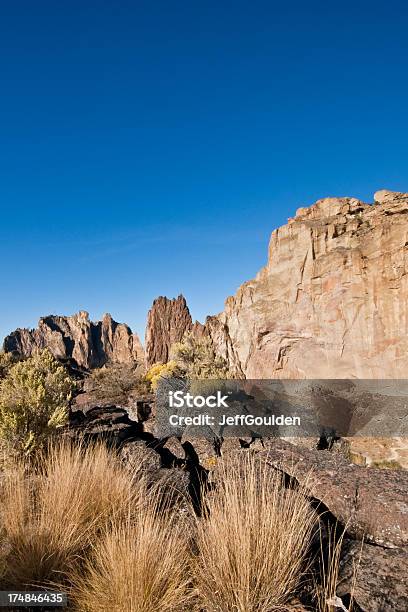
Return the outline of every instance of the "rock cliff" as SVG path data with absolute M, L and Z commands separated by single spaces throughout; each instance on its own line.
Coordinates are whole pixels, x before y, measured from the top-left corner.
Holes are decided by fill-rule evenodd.
M 132 333 L 127 325 L 115 322 L 109 314 L 105 314 L 102 321 L 94 322 L 90 321 L 88 312 L 82 311 L 75 315 L 67 317 L 53 315 L 41 318 L 37 328 L 33 330 L 25 329 L 17 329 L 4 339 L 4 351 L 15 353 L 22 357 L 29 357 L 34 350 L 47 347 L 57 359 L 72 360 L 81 368 L 89 369 L 101 366 L 108 362 L 131 363 L 144 363 L 144 353 L 143 348 L 137 335 Z
M 157 363 L 164 363 L 168 361 L 170 353 L 170 349 L 173 344 L 182 340 L 185 332 L 190 331 L 192 327 L 192 319 L 185 299 L 181 294 L 175 299 L 170 299 L 161 296 L 155 300 L 148 314 L 145 340 L 146 360 L 147 366 Z
M 408 370 L 408 194 L 380 191 L 375 194 L 375 202 L 371 205 L 352 198 L 325 198 L 306 208 L 300 208 L 288 224 L 274 231 L 270 239 L 268 262 L 255 278 L 241 286 L 234 297 L 229 297 L 221 314 L 207 319 L 204 329 L 198 328 L 199 332 L 210 336 L 218 352 L 228 360 L 232 369 L 248 378 L 405 378 Z

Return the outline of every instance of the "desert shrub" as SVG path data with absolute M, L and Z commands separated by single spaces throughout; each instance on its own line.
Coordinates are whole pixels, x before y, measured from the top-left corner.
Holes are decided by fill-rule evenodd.
M 191 333 L 187 333 L 182 341 L 173 345 L 171 352 L 174 361 L 180 370 L 189 379 L 225 379 L 230 378 L 227 362 L 221 357 L 216 355 L 211 342 L 210 338 L 197 338 Z
M 11 354 L 0 351 L 0 379 L 4 378 L 7 374 L 10 369 L 15 362 L 15 360 Z
M 82 556 L 88 552 L 100 533 L 112 522 L 120 522 L 133 515 L 144 504 L 146 489 L 141 473 L 131 476 L 115 455 L 102 445 L 85 448 L 64 443 L 50 449 L 47 454 L 43 454 L 34 473 L 20 461 L 6 471 L 0 484 L 1 505 L 0 510 L 0 565 L 5 569 L 0 583 L 6 588 L 45 587 L 48 583 L 67 584 L 71 573 L 75 571 Z
M 27 452 L 38 446 L 57 428 L 65 424 L 67 420 L 69 402 L 75 385 L 65 368 L 46 349 L 35 354 L 26 360 L 18 362 L 9 369 L 5 377 L 0 383 L 0 437 L 11 442 Z
M 174 377 L 191 380 L 215 380 L 231 378 L 226 361 L 221 357 L 215 354 L 211 341 L 207 338 L 196 338 L 193 334 L 187 333 L 182 342 L 174 344 L 171 349 L 171 360 L 166 363 L 157 363 L 151 366 L 145 376 L 145 380 L 148 381 L 154 391 L 157 389 L 158 384 L 161 379 Z
M 302 488 L 295 490 L 286 489 L 281 475 L 255 459 L 253 455 L 247 454 L 239 461 L 220 462 L 216 491 L 206 495 L 207 510 L 202 518 L 197 518 L 197 555 L 193 572 L 198 595 L 202 608 L 209 612 L 223 611 L 228 612 L 270 612 L 274 610 L 286 610 L 285 603 L 301 582 L 306 563 L 307 550 L 316 519 Z
M 119 405 L 126 405 L 132 397 L 148 392 L 149 388 L 144 380 L 140 367 L 128 364 L 114 363 L 92 371 L 87 383 L 87 387 L 94 398 L 106 404 Z
M 183 374 L 180 370 L 176 361 L 172 360 L 165 364 L 159 363 L 152 365 L 146 374 L 145 378 L 150 384 L 152 389 L 156 391 L 160 379 L 173 377 L 174 376 L 180 376 Z
M 96 544 L 90 557 L 87 561 L 83 572 L 74 579 L 73 597 L 79 610 L 86 612 L 111 610 L 118 612 L 125 610 L 131 612 L 187 612 L 192 598 L 190 584 L 190 562 L 187 531 L 181 522 L 177 521 L 176 514 L 163 513 L 158 497 L 151 491 L 144 509 L 133 521 L 127 521 L 122 524 L 115 524 Z

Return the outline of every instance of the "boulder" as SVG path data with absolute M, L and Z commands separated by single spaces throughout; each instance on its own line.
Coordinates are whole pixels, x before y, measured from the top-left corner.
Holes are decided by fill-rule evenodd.
M 349 535 L 357 539 L 364 537 L 365 541 L 387 548 L 399 548 L 408 545 L 408 471 L 400 469 L 389 470 L 364 467 L 350 463 L 343 455 L 324 451 L 314 451 L 277 439 L 264 440 L 265 450 L 259 454 L 273 467 L 281 470 L 306 486 L 311 496 L 315 498 L 322 511 L 327 511 L 345 526 Z
M 157 473 L 161 468 L 161 461 L 160 456 L 156 451 L 151 448 L 147 447 L 145 442 L 141 440 L 129 440 L 122 445 L 119 452 L 119 456 L 128 469 L 132 472 L 137 472 L 141 471 L 150 479 L 157 479 Z
M 363 612 L 400 612 L 408 609 L 408 586 L 407 582 L 408 570 L 408 551 L 404 549 L 387 549 L 369 544 L 350 541 L 345 543 L 339 573 L 339 585 L 337 593 L 340 597 L 344 598 L 353 592 L 355 602 Z
M 130 419 L 126 409 L 114 406 L 104 406 L 102 407 L 94 407 L 85 413 L 80 410 L 70 413 L 69 421 L 69 425 L 66 430 L 66 435 L 73 438 L 78 437 L 96 441 L 102 439 L 111 445 L 118 447 L 123 444 L 126 440 L 138 437 L 143 433 L 143 425 Z

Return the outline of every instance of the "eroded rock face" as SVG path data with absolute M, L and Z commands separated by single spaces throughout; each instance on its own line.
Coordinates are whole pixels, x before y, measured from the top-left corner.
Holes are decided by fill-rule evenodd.
M 408 311 L 406 307 L 408 292 L 408 194 L 380 191 L 375 194 L 375 203 L 370 205 L 353 198 L 328 198 L 320 200 L 308 208 L 300 208 L 288 224 L 274 231 L 270 239 L 268 263 L 254 279 L 241 285 L 234 297 L 229 297 L 221 314 L 207 319 L 203 332 L 211 337 L 218 352 L 227 359 L 232 369 L 250 378 L 405 378 L 408 370 Z
M 102 321 L 94 322 L 90 321 L 88 312 L 82 311 L 75 315 L 67 317 L 53 315 L 41 318 L 37 328 L 33 330 L 25 329 L 17 329 L 4 339 L 4 351 L 15 353 L 22 357 L 28 357 L 37 349 L 48 348 L 56 358 L 66 360 L 72 359 L 81 368 L 89 369 L 101 366 L 108 362 L 129 363 L 142 363 L 144 359 L 144 351 L 137 334 L 133 334 L 127 325 L 115 322 L 109 314 L 105 314 Z
M 185 299 L 181 294 L 175 299 L 170 299 L 161 296 L 155 300 L 148 314 L 145 345 L 146 355 L 146 362 L 148 367 L 155 363 L 166 363 L 169 359 L 171 346 L 175 343 L 181 341 L 185 333 L 191 330 L 192 326 L 192 319 Z

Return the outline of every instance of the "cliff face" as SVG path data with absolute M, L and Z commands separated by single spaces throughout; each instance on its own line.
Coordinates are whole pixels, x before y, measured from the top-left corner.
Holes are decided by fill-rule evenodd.
M 109 314 L 104 315 L 103 320 L 95 323 L 89 320 L 89 316 L 87 312 L 82 311 L 77 314 L 69 317 L 59 316 L 50 316 L 41 318 L 38 326 L 35 330 L 17 329 L 4 339 L 4 351 L 9 352 L 14 352 L 23 357 L 29 357 L 34 350 L 47 347 L 57 359 L 72 359 L 82 368 L 90 369 L 101 366 L 108 362 L 131 363 L 144 363 L 144 353 L 143 348 L 137 335 L 132 333 L 127 325 L 115 322 Z
M 243 284 L 234 296 L 226 300 L 225 309 L 220 315 L 207 318 L 204 332 L 212 338 L 217 351 L 227 359 L 233 369 L 249 378 L 405 378 L 408 371 L 408 194 L 381 191 L 375 194 L 375 202 L 372 206 L 351 198 L 326 198 L 307 208 L 301 208 L 287 224 L 272 233 L 267 264 L 254 279 Z
M 192 326 L 192 319 L 185 299 L 181 294 L 175 299 L 170 299 L 161 296 L 154 301 L 152 307 L 148 313 L 145 342 L 146 356 L 146 362 L 148 367 L 155 363 L 164 363 L 168 361 L 170 354 L 170 349 L 173 344 L 182 340 L 185 333 L 191 330 Z

